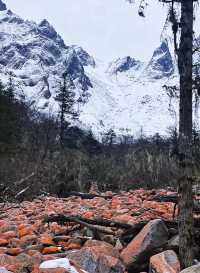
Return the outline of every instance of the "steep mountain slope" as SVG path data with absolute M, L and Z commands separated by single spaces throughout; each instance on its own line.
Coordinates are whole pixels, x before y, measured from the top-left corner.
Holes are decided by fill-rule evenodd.
M 85 97 L 87 94 L 87 90 L 92 87 L 91 81 L 90 80 L 85 73 L 84 66 L 90 65 L 93 66 L 95 65 L 93 58 L 88 55 L 85 51 L 78 47 L 74 46 L 66 46 L 64 42 L 47 20 L 43 20 L 39 25 L 33 22 L 24 20 L 19 17 L 6 8 L 0 0 L 0 2 L 0 30 L 0 69 L 2 76 L 6 79 L 12 74 L 15 84 L 23 89 L 26 96 L 35 102 L 41 108 L 46 107 L 51 103 L 53 103 L 53 95 L 55 95 L 55 91 L 58 90 L 61 76 L 64 72 L 70 74 L 76 86 L 77 94 L 80 97 Z
M 19 96 L 23 90 L 25 97 L 33 103 L 42 111 L 46 112 L 53 111 L 56 116 L 58 108 L 55 98 L 56 93 L 59 88 L 62 74 L 66 72 L 70 74 L 76 87 L 76 91 L 77 107 L 80 112 L 80 126 L 92 129 L 94 133 L 98 136 L 112 128 L 119 134 L 131 134 L 138 135 L 142 129 L 144 133 L 151 134 L 158 132 L 164 134 L 169 126 L 174 126 L 176 122 L 177 104 L 176 99 L 169 96 L 162 86 L 166 84 L 173 84 L 177 82 L 176 70 L 173 59 L 166 41 L 163 41 L 153 54 L 152 58 L 148 63 L 144 63 L 130 56 L 118 59 L 109 64 L 104 63 L 97 61 L 81 48 L 77 46 L 67 46 L 56 31 L 47 20 L 43 20 L 39 25 L 31 21 L 24 20 L 7 9 L 4 3 L 0 0 L 0 76 L 5 83 L 11 75 Z
M 165 85 L 173 85 L 177 84 L 177 77 L 176 66 L 168 46 L 167 41 L 163 41 L 159 47 L 155 50 L 149 63 L 143 63 L 129 56 L 112 62 L 107 69 L 107 64 L 97 63 L 95 68 L 88 67 L 86 70 L 91 80 L 92 78 L 93 92 L 89 101 L 84 107 L 81 116 L 82 121 L 91 125 L 94 131 L 99 132 L 106 131 L 110 128 L 113 128 L 117 134 L 124 135 L 131 134 L 139 136 L 142 132 L 149 135 L 157 132 L 161 134 L 166 134 L 169 127 L 173 127 L 177 126 L 177 116 L 178 110 L 177 97 L 170 94 L 162 87 Z

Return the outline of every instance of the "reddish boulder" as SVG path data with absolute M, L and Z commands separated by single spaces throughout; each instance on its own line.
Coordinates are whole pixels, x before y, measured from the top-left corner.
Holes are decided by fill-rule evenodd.
M 13 255 L 11 256 L 16 256 L 23 252 L 24 251 L 20 248 L 8 248 L 6 252 L 6 254 Z
M 9 241 L 6 239 L 1 239 L 0 237 L 0 246 L 4 246 L 8 245 Z
M 28 225 L 23 225 L 22 227 L 22 224 L 20 228 L 19 226 L 19 236 L 20 238 L 27 235 L 33 235 L 33 231 L 32 226 Z
M 119 258 L 119 253 L 118 249 L 114 248 L 111 244 L 101 241 L 95 240 L 88 240 L 84 245 L 84 247 L 89 247 L 89 248 L 99 252 L 99 254 L 110 256 L 114 257 Z
M 39 240 L 42 245 L 49 246 L 55 245 L 55 242 L 53 241 L 53 237 L 48 234 L 43 234 L 40 239 L 41 240 Z
M 156 255 L 152 256 L 150 260 L 150 273 L 161 273 L 165 272 L 170 273 L 179 273 L 180 271 L 180 263 L 176 254 L 173 250 L 169 250 L 165 251 Z
M 146 266 L 145 265 L 145 264 L 152 255 L 155 254 L 155 251 L 166 244 L 168 239 L 168 230 L 166 226 L 162 220 L 158 219 L 149 222 L 142 230 L 128 245 L 122 252 L 121 254 L 121 258 L 125 265 L 132 270 L 143 270 L 142 265 Z
M 76 262 L 81 268 L 90 273 L 98 272 L 99 273 L 124 273 L 125 269 L 124 265 L 122 263 L 118 258 L 110 256 L 113 254 L 113 253 L 106 250 L 99 246 L 95 246 L 97 247 L 85 247 L 78 251 L 74 251 L 70 253 L 66 254 L 71 260 Z

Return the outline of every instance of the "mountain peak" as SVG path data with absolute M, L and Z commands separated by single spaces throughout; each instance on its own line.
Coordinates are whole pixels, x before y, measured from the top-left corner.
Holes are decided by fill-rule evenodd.
M 148 74 L 155 79 L 159 79 L 164 77 L 168 77 L 172 75 L 174 72 L 174 64 L 173 60 L 167 41 L 163 40 L 165 41 L 162 41 L 159 47 L 155 50 L 151 59 L 148 65 L 147 70 Z
M 51 25 L 48 21 L 47 19 L 43 19 L 40 23 L 39 26 L 42 27 L 51 27 Z M 1 1 L 2 0 L 0 0 L 0 1 Z
M 108 72 L 112 74 L 117 74 L 119 72 L 125 72 L 131 69 L 132 68 L 138 69 L 141 63 L 137 60 L 133 58 L 129 57 L 131 56 L 127 56 L 123 58 L 118 58 L 118 59 L 111 63 L 110 64 L 109 69 L 108 67 Z
M 8 10 L 7 9 L 6 4 L 1 0 L 0 1 L 0 11 Z

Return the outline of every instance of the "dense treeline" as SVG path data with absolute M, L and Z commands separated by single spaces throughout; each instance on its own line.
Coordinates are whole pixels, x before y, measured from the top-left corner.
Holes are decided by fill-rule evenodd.
M 1 197 L 3 200 L 16 198 L 20 199 L 27 198 L 31 198 L 39 194 L 45 194 L 49 193 L 61 196 L 65 196 L 66 192 L 73 191 L 87 191 L 93 181 L 97 182 L 100 190 L 104 191 L 109 190 L 123 190 L 141 187 L 151 188 L 176 185 L 176 178 L 178 174 L 175 157 L 177 153 L 177 136 L 175 132 L 167 139 L 162 138 L 157 133 L 154 137 L 148 138 L 142 136 L 136 140 L 130 138 L 128 142 L 126 137 L 122 138 L 120 143 L 116 143 L 114 131 L 110 130 L 105 136 L 101 144 L 93 137 L 92 132 L 86 132 L 76 127 L 68 127 L 65 131 L 64 145 L 60 146 L 59 139 L 60 125 L 58 120 L 50 116 L 40 114 L 38 111 L 29 106 L 25 101 L 16 99 L 12 85 L 10 85 L 6 88 L 0 83 L 0 185 Z M 194 152 L 197 164 L 199 162 L 200 136 L 196 130 L 193 137 L 194 143 Z

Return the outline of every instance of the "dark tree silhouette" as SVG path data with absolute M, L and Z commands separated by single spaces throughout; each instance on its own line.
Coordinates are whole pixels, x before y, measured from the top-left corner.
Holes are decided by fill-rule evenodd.
M 58 101 L 60 109 L 59 113 L 60 115 L 60 134 L 59 132 L 60 143 L 63 148 L 64 145 L 66 132 L 70 125 L 71 120 L 72 120 L 78 117 L 78 113 L 76 112 L 74 108 L 75 100 L 75 95 L 74 91 L 75 87 L 73 81 L 70 76 L 66 73 L 65 72 L 62 76 L 62 81 L 59 92 L 58 93 L 56 97 L 57 102 Z

